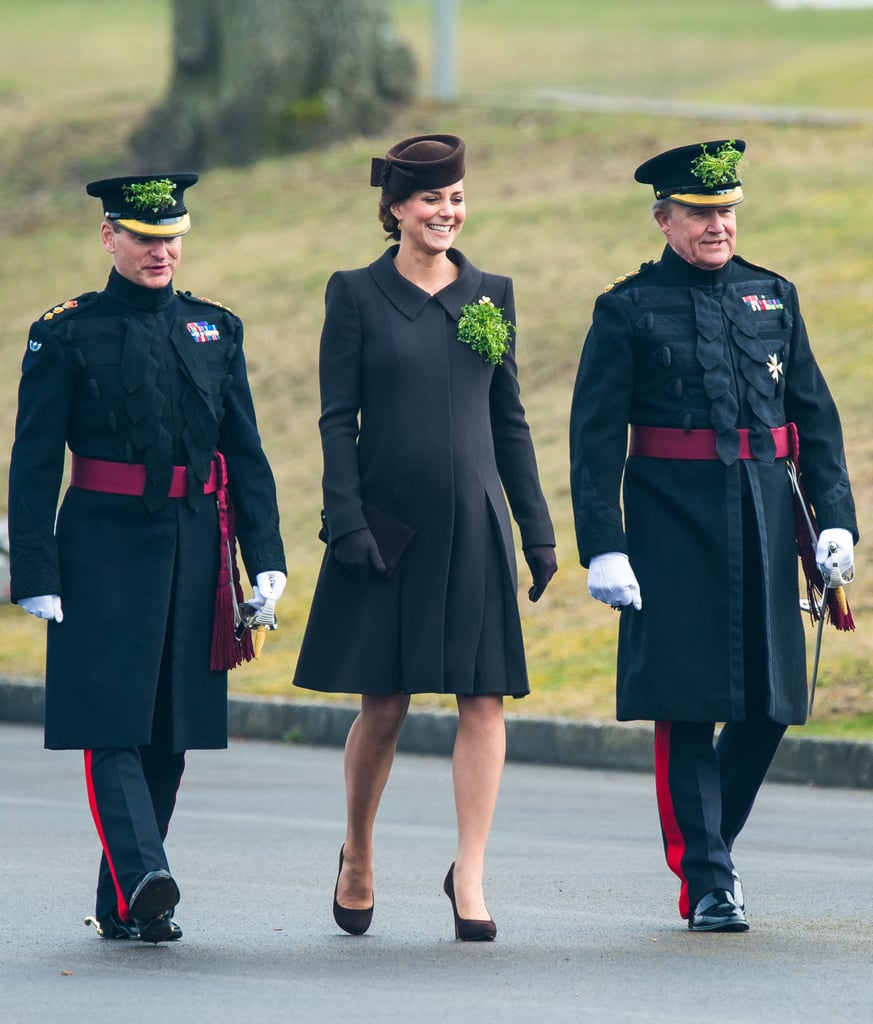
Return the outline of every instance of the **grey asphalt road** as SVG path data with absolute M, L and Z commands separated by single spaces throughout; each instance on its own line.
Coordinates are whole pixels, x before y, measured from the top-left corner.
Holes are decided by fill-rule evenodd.
M 45 752 L 36 726 L 0 724 L 0 1021 L 18 1024 L 83 1021 L 164 1022 L 382 1021 L 619 1022 L 853 1022 L 873 1019 L 873 922 L 873 793 L 768 784 L 736 852 L 753 928 L 745 935 L 688 934 L 676 912 L 677 885 L 663 862 L 650 775 L 508 764 L 489 850 L 486 893 L 500 933 L 495 944 L 455 943 L 442 880 L 455 851 L 450 761 L 439 757 L 399 755 L 377 825 L 376 913 L 369 935 L 348 937 L 333 925 L 330 908 L 343 822 L 341 750 L 235 740 L 228 752 L 192 752 L 167 846 L 183 895 L 176 917 L 186 933 L 181 942 L 156 946 L 103 941 L 81 922 L 92 906 L 98 848 L 86 803 L 80 752 Z

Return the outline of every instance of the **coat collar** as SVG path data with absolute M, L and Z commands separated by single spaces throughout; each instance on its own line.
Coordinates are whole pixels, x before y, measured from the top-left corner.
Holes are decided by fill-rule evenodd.
M 155 313 L 168 307 L 174 299 L 174 291 L 172 281 L 163 287 L 156 289 L 150 289 L 133 282 L 124 277 L 113 267 L 110 272 L 105 291 L 114 298 L 121 302 L 147 313 Z
M 453 283 L 432 296 L 402 276 L 397 270 L 394 262 L 399 246 L 395 245 L 385 251 L 382 256 L 367 268 L 379 290 L 408 320 L 415 320 L 432 299 L 440 304 L 452 319 L 459 320 L 463 306 L 480 298 L 482 274 L 459 250 L 449 249 L 448 257 L 459 268 L 459 276 Z
M 732 274 L 732 258 L 722 267 L 713 271 L 706 270 L 693 266 L 676 253 L 668 244 L 664 250 L 661 261 L 663 266 L 679 279 L 681 283 L 694 287 L 704 288 L 717 286 L 726 283 Z

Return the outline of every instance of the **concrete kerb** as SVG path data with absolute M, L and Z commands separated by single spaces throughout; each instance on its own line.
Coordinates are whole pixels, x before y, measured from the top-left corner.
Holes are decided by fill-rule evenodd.
M 596 722 L 507 714 L 507 758 L 511 761 L 621 771 L 651 772 L 653 763 L 652 725 Z M 342 747 L 357 710 L 357 703 L 300 698 L 264 698 L 231 693 L 228 704 L 229 735 L 236 738 Z M 767 777 L 771 781 L 827 787 L 873 788 L 873 742 L 801 737 L 791 734 L 783 741 Z M 400 751 L 439 756 L 451 756 L 457 720 L 455 711 L 410 710 L 398 744 Z M 42 681 L 17 677 L 0 677 L 0 721 L 42 724 L 44 705 Z

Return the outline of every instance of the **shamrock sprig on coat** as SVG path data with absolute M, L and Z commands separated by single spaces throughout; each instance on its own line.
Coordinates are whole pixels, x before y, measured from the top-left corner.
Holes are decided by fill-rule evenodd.
M 502 364 L 504 354 L 510 350 L 510 333 L 516 326 L 502 317 L 502 309 L 495 306 L 490 297 L 484 295 L 475 303 L 468 304 L 462 307 L 458 327 L 458 336 L 461 343 L 469 344 L 472 350 L 481 353 L 485 359 L 495 365 Z

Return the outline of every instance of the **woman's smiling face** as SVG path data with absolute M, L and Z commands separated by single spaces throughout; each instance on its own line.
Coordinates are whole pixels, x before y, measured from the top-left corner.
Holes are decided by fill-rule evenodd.
M 405 244 L 425 253 L 434 254 L 446 251 L 452 246 L 463 225 L 466 215 L 463 181 L 438 189 L 417 191 L 401 202 L 396 203 L 390 208 L 399 222 L 401 234 L 401 245 Z

